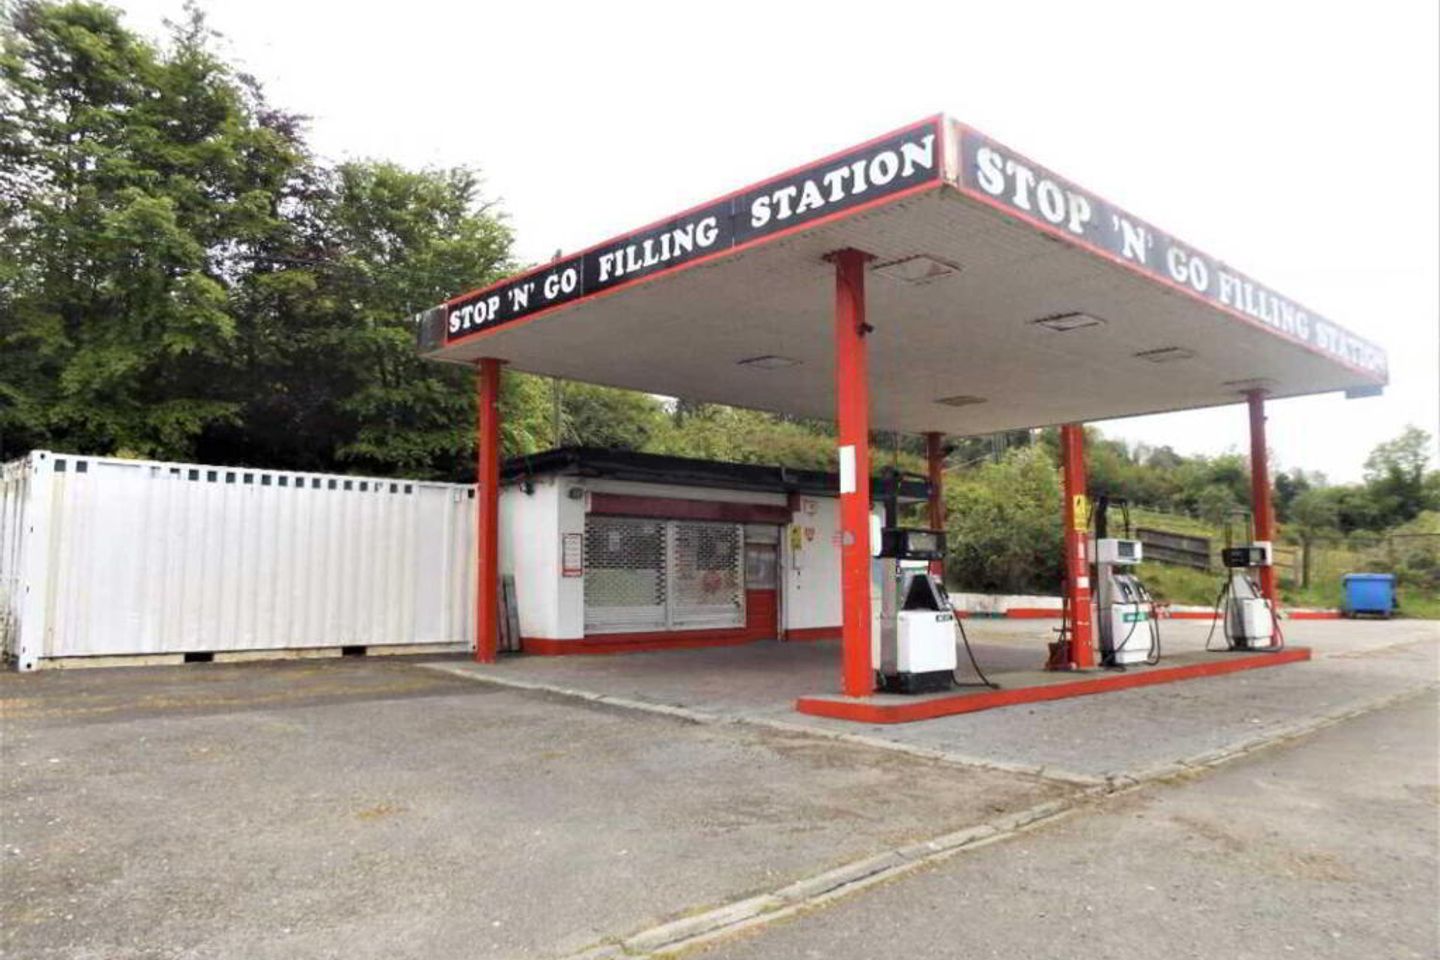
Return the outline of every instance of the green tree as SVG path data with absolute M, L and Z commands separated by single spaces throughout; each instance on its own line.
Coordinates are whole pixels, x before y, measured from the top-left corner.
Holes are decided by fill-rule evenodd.
M 1213 483 L 1204 487 L 1195 498 L 1195 514 L 1215 526 L 1222 526 L 1243 507 L 1228 487 L 1222 484 Z
M 270 106 L 257 84 L 215 55 L 203 17 L 192 7 L 162 48 L 126 30 L 115 11 L 97 4 L 26 2 L 8 5 L 0 48 L 0 458 L 40 446 L 95 453 L 463 479 L 473 474 L 474 390 L 472 371 L 418 360 L 410 317 L 418 310 L 509 271 L 510 232 L 483 199 L 473 170 L 410 171 L 379 161 L 326 166 L 309 155 L 300 119 Z M 508 374 L 503 391 L 506 451 L 525 452 L 549 441 L 548 393 L 532 378 Z
M 1313 483 L 1304 470 L 1298 468 L 1288 472 L 1280 471 L 1275 474 L 1273 482 L 1274 495 L 1273 499 L 1277 520 L 1284 523 L 1291 519 L 1293 505 L 1298 497 L 1320 483 Z
M 835 441 L 828 428 L 775 416 L 767 413 L 715 404 L 706 404 L 689 410 L 685 415 L 672 417 L 669 423 L 657 433 L 647 448 L 653 452 L 733 462 L 770 464 L 809 469 L 834 469 Z
M 1375 501 L 1366 488 L 1359 485 L 1341 485 L 1322 489 L 1322 493 L 1333 502 L 1338 528 L 1345 534 L 1366 530 L 1380 530 L 1383 526 L 1383 519 L 1376 509 Z
M 1411 520 L 1427 507 L 1426 467 L 1432 456 L 1432 437 L 1425 431 L 1410 424 L 1399 436 L 1381 443 L 1374 448 L 1365 463 L 1365 478 L 1367 490 L 1373 501 L 1378 520 L 1386 526 Z
M 1145 466 L 1158 471 L 1172 471 L 1178 467 L 1184 462 L 1184 458 L 1171 447 L 1166 445 L 1148 451 L 1144 459 Z
M 246 353 L 239 394 L 241 414 L 234 425 L 214 428 L 202 438 L 198 453 L 204 459 L 459 479 L 473 473 L 475 419 L 473 370 L 423 360 L 416 355 L 413 313 L 456 292 L 492 280 L 509 268 L 510 233 L 480 202 L 478 175 L 467 169 L 411 172 L 387 163 L 364 162 L 316 172 L 285 247 L 256 258 L 235 285 L 235 302 Z M 529 452 L 541 445 L 549 429 L 543 412 L 548 402 L 540 384 L 507 374 L 502 391 L 506 451 Z
M 951 450 L 948 462 L 960 466 L 975 465 L 987 460 L 998 461 L 1011 449 L 1030 445 L 1035 440 L 1030 430 L 1012 430 L 994 434 L 948 438 L 947 442 Z M 917 457 L 923 457 L 925 450 L 923 438 L 919 437 L 902 438 L 902 450 L 913 454 Z
M 561 387 L 562 409 L 561 444 L 632 450 L 646 449 L 670 428 L 669 418 L 661 401 L 650 395 L 634 391 L 577 383 L 563 383 Z
M 186 456 L 198 435 L 212 425 L 237 421 L 240 406 L 223 388 L 237 361 L 237 329 L 227 299 L 229 279 L 255 251 L 287 226 L 279 210 L 307 159 L 292 118 L 270 108 L 255 85 L 237 76 L 206 49 L 209 34 L 196 11 L 175 29 L 166 55 L 125 29 L 114 10 L 94 4 L 19 3 L 10 7 L 0 46 L 0 204 L 4 259 L 0 276 L 0 435 L 5 456 L 47 443 L 87 452 L 129 452 L 150 456 Z
M 1003 592 L 1053 592 L 1060 586 L 1062 554 L 1061 494 L 1055 461 L 1041 445 L 1012 450 L 999 463 L 988 463 L 949 475 L 945 492 L 949 553 L 946 560 L 947 580 L 960 589 Z

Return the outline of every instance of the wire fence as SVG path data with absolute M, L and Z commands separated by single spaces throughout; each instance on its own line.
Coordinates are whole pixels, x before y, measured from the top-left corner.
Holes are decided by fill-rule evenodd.
M 1309 538 L 1287 547 L 1291 555 L 1283 567 L 1277 550 L 1276 562 L 1283 578 L 1292 585 L 1304 588 L 1323 584 L 1338 583 L 1346 573 L 1393 573 L 1399 584 L 1431 591 L 1440 591 L 1440 534 L 1429 533 L 1379 535 L 1355 534 L 1340 536 Z
M 1287 537 L 1273 546 L 1274 567 L 1283 586 L 1304 589 L 1319 585 L 1338 587 L 1345 573 L 1393 573 L 1400 584 L 1440 592 L 1440 533 L 1405 533 L 1383 534 L 1357 533 L 1314 537 Z M 1224 544 L 1219 538 L 1177 533 L 1143 525 L 1135 530 L 1148 560 L 1209 572 L 1221 570 L 1220 552 Z

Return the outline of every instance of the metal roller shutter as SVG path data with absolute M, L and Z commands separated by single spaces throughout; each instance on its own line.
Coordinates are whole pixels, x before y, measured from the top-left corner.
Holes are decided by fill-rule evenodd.
M 586 521 L 584 595 L 586 633 L 664 630 L 667 622 L 666 599 L 666 556 L 667 526 L 664 521 L 590 515 Z
M 745 625 L 744 536 L 741 524 L 663 520 L 591 515 L 586 520 L 585 559 L 585 628 L 587 633 L 645 632 L 736 627 Z
M 670 604 L 671 628 L 678 629 L 721 628 L 744 625 L 743 550 L 742 527 L 736 524 L 671 521 Z

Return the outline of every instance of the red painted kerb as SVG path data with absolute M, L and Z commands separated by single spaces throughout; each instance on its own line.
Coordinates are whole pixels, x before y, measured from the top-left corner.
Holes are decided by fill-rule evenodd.
M 1310 648 L 1292 647 L 1278 652 L 1246 655 L 1217 654 L 1215 659 L 1196 663 L 1115 674 L 1111 673 L 1051 684 L 894 702 L 878 702 L 872 699 L 802 697 L 795 702 L 795 710 L 804 714 L 871 724 L 904 723 L 1022 704 L 1069 698 L 1224 674 L 1310 660 Z

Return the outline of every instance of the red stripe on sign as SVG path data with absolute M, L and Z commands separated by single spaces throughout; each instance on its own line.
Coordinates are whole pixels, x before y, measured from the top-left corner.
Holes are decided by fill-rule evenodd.
M 1381 385 L 1388 384 L 1388 372 L 1383 376 L 1324 350 L 1319 346 L 1276 331 L 1259 319 L 1208 297 L 1186 284 L 1179 283 L 1161 274 L 1152 272 L 1100 246 L 1044 221 L 964 183 L 963 178 L 953 185 L 961 194 L 1080 249 L 1093 254 L 1212 308 L 1242 321 L 1248 325 L 1306 350 L 1364 376 Z M 1005 146 L 971 127 L 961 124 L 961 136 L 973 135 L 999 146 Z M 1217 265 L 1225 262 L 1186 243 L 1185 247 Z M 1081 188 L 1123 214 L 1126 210 L 1087 188 Z M 1027 159 L 1035 169 L 1050 170 Z M 1167 237 L 1179 244 L 1180 240 L 1167 232 Z M 1010 148 L 1004 147 L 1018 157 L 1025 156 Z M 963 160 L 963 147 L 957 153 Z
M 939 124 L 943 114 L 937 114 L 916 122 L 903 126 L 834 152 L 702 202 L 586 247 L 577 252 L 565 255 L 564 260 L 579 259 L 590 253 L 707 208 L 831 162 L 838 158 L 897 136 L 922 129 L 928 125 L 935 127 L 937 157 L 943 157 L 943 132 Z M 499 288 L 510 282 L 545 273 L 554 264 L 547 264 L 527 271 L 521 271 L 476 289 L 463 293 L 444 301 L 443 306 L 448 306 Z M 943 171 L 937 163 L 937 172 L 931 182 L 943 179 Z
M 565 302 L 552 305 L 515 319 L 491 326 L 484 326 L 466 335 L 449 339 L 431 353 L 438 353 L 453 347 L 474 342 L 500 332 L 513 329 L 556 312 L 568 309 L 658 280 L 675 276 L 687 270 L 769 243 L 781 240 L 800 232 L 814 230 L 844 218 L 857 216 L 887 204 L 896 204 L 924 192 L 938 190 L 945 186 L 945 181 L 938 179 L 925 181 L 867 202 L 772 233 L 766 234 L 711 254 L 681 263 L 672 268 L 647 274 Z M 464 300 L 473 294 L 466 294 L 454 300 Z M 519 276 L 504 281 L 523 279 Z

